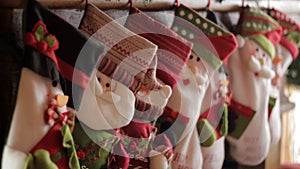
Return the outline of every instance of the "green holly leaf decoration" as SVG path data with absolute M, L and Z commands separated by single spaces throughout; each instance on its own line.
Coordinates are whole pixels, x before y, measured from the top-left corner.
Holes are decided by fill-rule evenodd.
M 51 47 L 55 45 L 56 41 L 55 39 L 50 36 L 47 36 L 45 39 L 45 40 L 49 47 Z
M 293 61 L 289 67 L 287 73 L 286 77 L 287 79 L 287 83 L 288 85 L 292 85 L 298 87 L 300 87 L 300 52 L 295 60 L 293 60 Z
M 141 139 L 141 140 L 138 144 L 138 149 L 139 153 L 143 152 L 148 146 L 149 140 L 147 139 Z
M 57 165 L 52 161 L 50 155 L 48 151 L 42 149 L 40 149 L 33 153 L 35 154 L 29 154 L 26 160 L 23 168 L 26 169 L 34 169 L 38 168 L 49 169 L 58 169 Z
M 221 122 L 220 134 L 223 136 L 226 136 L 228 133 L 228 108 L 226 104 L 225 104 L 221 107 L 223 107 L 223 113 L 222 117 Z
M 124 135 L 124 140 L 123 144 L 126 146 L 130 144 L 130 142 L 131 142 L 129 137 L 125 136 Z
M 36 31 L 34 33 L 37 39 L 37 41 L 41 41 L 43 39 L 44 35 L 44 31 L 43 26 L 39 25 L 36 29 Z

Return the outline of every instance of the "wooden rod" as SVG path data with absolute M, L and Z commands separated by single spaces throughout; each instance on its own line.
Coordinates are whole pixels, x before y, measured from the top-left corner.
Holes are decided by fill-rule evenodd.
M 134 6 L 142 10 L 152 10 L 150 11 L 168 10 L 173 9 L 174 7 L 175 0 L 133 0 L 133 6 Z M 49 8 L 54 9 L 83 9 L 85 5 L 85 0 L 37 0 L 41 3 Z M 89 3 L 92 3 L 102 10 L 111 9 L 128 9 L 129 5 L 128 0 L 89 0 Z M 300 2 L 295 0 L 286 0 L 282 1 L 272 0 L 270 2 L 270 6 L 287 13 L 300 13 Z M 210 7 L 211 10 L 217 12 L 230 12 L 239 11 L 242 1 L 238 0 L 225 0 L 224 2 L 220 3 L 212 1 Z M 179 0 L 179 2 L 185 4 L 198 11 L 206 10 L 206 5 L 208 0 Z M 25 0 L 0 0 L 0 7 L 11 8 L 22 8 L 22 2 Z M 264 0 L 259 2 L 259 7 L 264 9 L 268 7 L 268 0 Z M 245 5 L 254 6 L 258 5 L 253 1 L 245 1 Z

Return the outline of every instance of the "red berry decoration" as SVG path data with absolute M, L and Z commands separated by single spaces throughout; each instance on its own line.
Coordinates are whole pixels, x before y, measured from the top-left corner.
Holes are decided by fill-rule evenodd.
M 44 52 L 47 50 L 48 46 L 48 44 L 44 41 L 40 41 L 37 43 L 37 47 L 39 51 Z
M 28 45 L 32 44 L 36 44 L 37 42 L 37 40 L 34 34 L 30 32 L 27 32 L 25 35 L 25 43 Z
M 86 155 L 84 151 L 82 150 L 78 150 L 77 153 L 78 158 L 81 159 L 85 158 Z

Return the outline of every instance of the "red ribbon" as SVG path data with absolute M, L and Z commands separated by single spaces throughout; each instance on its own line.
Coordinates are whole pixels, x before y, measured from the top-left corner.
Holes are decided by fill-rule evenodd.
M 231 110 L 235 111 L 233 112 L 239 115 L 244 116 L 248 118 L 252 117 L 254 115 L 255 111 L 250 108 L 251 107 L 245 106 L 239 103 L 232 99 L 229 108 L 230 112 Z

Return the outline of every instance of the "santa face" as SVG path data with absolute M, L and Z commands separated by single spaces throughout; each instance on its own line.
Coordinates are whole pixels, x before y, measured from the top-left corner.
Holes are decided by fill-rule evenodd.
M 89 83 L 83 95 L 81 104 L 77 114 L 78 119 L 84 123 L 89 127 L 95 130 L 103 130 L 117 128 L 127 125 L 131 120 L 133 116 L 134 112 L 134 107 L 135 99 L 133 93 L 129 89 L 129 88 L 117 81 L 112 80 L 111 78 L 96 70 L 92 75 Z
M 274 71 L 271 69 L 272 65 L 271 59 L 269 54 L 258 44 L 254 41 L 246 38 L 245 45 L 239 50 L 242 61 L 245 62 L 245 63 L 250 71 L 253 72 L 256 77 L 260 77 L 269 79 L 274 77 L 275 75 Z
M 188 65 L 191 71 L 194 75 L 196 79 L 198 85 L 201 86 L 208 80 L 207 71 L 203 62 L 200 57 L 196 53 L 192 51 L 192 52 L 190 56 L 188 61 Z

